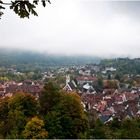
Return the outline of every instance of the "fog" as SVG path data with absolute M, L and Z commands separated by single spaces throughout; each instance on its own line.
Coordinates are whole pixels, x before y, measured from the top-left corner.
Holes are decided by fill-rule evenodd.
M 52 54 L 73 55 L 84 55 L 104 57 L 140 57 L 140 1 L 106 1 L 84 0 L 51 0 L 53 4 L 47 4 L 47 8 L 43 8 L 41 5 L 36 9 L 39 15 L 38 17 L 30 16 L 30 19 L 20 19 L 13 11 L 6 8 L 5 13 L 0 21 L 0 47 L 5 48 L 16 48 L 20 49 L 33 50 Z

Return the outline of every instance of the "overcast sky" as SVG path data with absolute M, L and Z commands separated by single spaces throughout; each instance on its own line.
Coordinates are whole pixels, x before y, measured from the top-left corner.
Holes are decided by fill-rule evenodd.
M 0 22 L 0 47 L 15 48 L 22 48 L 55 54 L 76 55 L 88 55 L 109 57 L 111 56 L 115 57 L 120 56 L 140 57 L 140 1 L 121 1 L 81 0 L 52 0 L 52 5 L 48 4 L 46 8 L 44 8 L 41 6 L 37 9 L 39 16 L 37 17 L 31 16 L 30 19 L 21 19 L 11 11 L 7 9 Z

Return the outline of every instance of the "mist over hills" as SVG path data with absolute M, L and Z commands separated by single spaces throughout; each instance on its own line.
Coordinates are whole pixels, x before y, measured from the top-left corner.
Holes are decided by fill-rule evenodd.
M 22 65 L 30 66 L 38 67 L 57 66 L 61 66 L 78 65 L 82 65 L 90 63 L 98 63 L 100 62 L 100 58 L 92 56 L 73 56 L 57 55 L 53 55 L 45 53 L 41 53 L 33 51 L 30 51 L 18 49 L 8 49 L 0 48 L 0 66 L 9 67 L 13 65 L 19 65 L 21 67 Z

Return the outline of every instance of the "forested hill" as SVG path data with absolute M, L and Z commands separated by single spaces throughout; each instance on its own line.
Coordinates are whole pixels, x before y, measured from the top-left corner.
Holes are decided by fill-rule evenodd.
M 17 65 L 22 67 L 23 65 L 30 66 L 38 67 L 55 66 L 60 66 L 75 65 L 79 65 L 91 63 L 99 63 L 100 59 L 96 57 L 78 56 L 64 56 L 52 55 L 40 53 L 22 50 L 8 49 L 0 49 L 0 66 L 9 67 L 13 65 Z
M 140 74 L 140 58 L 136 58 L 132 59 L 128 58 L 119 58 L 115 59 L 106 59 L 102 60 L 100 64 L 105 67 L 109 67 L 112 66 L 116 68 L 117 68 L 117 72 L 123 74 Z

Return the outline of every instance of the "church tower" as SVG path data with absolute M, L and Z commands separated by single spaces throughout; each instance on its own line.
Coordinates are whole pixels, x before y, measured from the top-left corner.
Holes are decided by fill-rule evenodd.
M 68 75 L 70 74 L 66 75 L 66 86 L 70 81 L 70 75 Z

